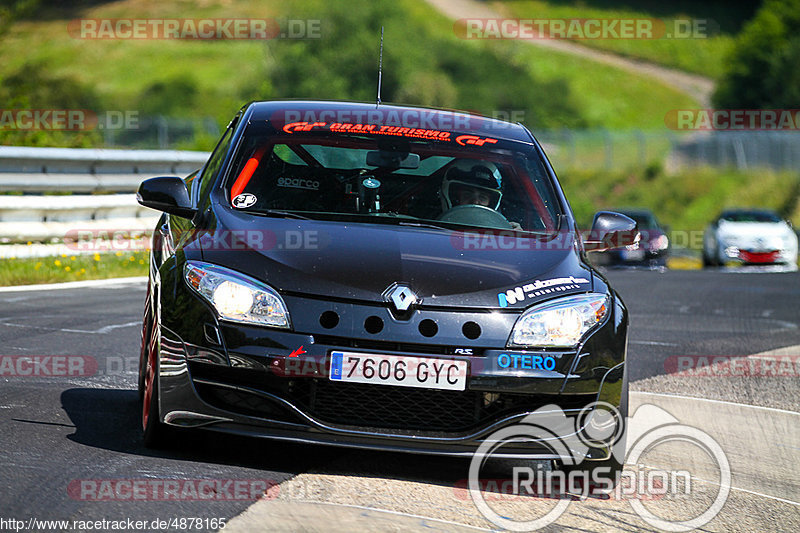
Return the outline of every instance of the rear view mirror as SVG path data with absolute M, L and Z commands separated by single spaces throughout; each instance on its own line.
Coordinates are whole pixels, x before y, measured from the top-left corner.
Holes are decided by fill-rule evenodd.
M 584 249 L 587 251 L 605 251 L 624 247 L 638 242 L 640 235 L 635 221 L 627 216 L 618 213 L 606 211 L 600 211 L 595 215 L 591 231 L 588 237 L 584 239 Z
M 366 164 L 370 166 L 386 168 L 392 168 L 415 169 L 419 167 L 420 162 L 420 158 L 418 154 L 381 150 L 371 151 L 367 152 Z

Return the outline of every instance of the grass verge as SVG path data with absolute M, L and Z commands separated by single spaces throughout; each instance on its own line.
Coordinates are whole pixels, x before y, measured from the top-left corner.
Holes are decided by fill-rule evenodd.
M 570 55 L 542 50 L 518 42 L 465 40 L 456 36 L 452 22 L 423 1 L 337 2 L 285 0 L 232 0 L 224 4 L 207 3 L 188 14 L 182 5 L 137 0 L 122 1 L 49 8 L 37 18 L 14 22 L 0 42 L 0 80 L 38 65 L 54 82 L 73 81 L 78 88 L 91 88 L 106 108 L 119 111 L 137 110 L 142 116 L 157 113 L 179 117 L 213 116 L 222 127 L 246 100 L 295 97 L 373 99 L 379 28 L 385 24 L 384 97 L 386 101 L 479 110 L 485 113 L 524 112 L 521 120 L 533 129 L 560 127 L 661 128 L 667 110 L 696 107 L 694 101 L 652 79 Z M 68 22 L 83 19 L 191 18 L 270 18 L 320 21 L 321 39 L 287 39 L 226 41 L 91 39 L 76 38 L 68 33 Z M 60 107 L 55 102 L 31 100 L 26 106 L 34 108 Z M 330 64 L 338 54 L 345 58 L 331 69 Z M 326 49 L 331 57 L 320 58 Z
M 528 19 L 661 19 L 668 31 L 673 29 L 675 19 L 697 21 L 697 30 L 694 37 L 678 38 L 628 39 L 575 39 L 578 44 L 707 76 L 713 79 L 719 79 L 724 72 L 726 57 L 733 44 L 735 33 L 752 14 L 752 9 L 746 6 L 732 6 L 727 3 L 712 3 L 708 5 L 694 6 L 659 2 L 636 1 L 620 8 L 612 2 L 595 1 L 586 3 L 582 2 L 495 0 L 491 5 L 499 12 L 506 16 Z
M 148 260 L 149 252 L 141 252 L 129 253 L 117 252 L 112 254 L 76 255 L 66 255 L 32 258 L 12 258 L 0 260 L 0 286 L 10 286 L 53 283 L 86 280 L 141 276 L 146 276 L 148 272 Z

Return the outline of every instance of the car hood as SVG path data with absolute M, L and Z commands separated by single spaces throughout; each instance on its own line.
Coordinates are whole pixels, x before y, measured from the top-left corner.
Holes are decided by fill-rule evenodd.
M 758 238 L 765 238 L 782 237 L 794 233 L 789 226 L 782 222 L 775 223 L 767 222 L 721 222 L 717 231 L 722 238 L 736 237 L 749 240 L 754 240 Z
M 514 237 L 510 231 L 501 236 L 403 226 L 260 217 L 232 211 L 218 215 L 219 228 L 211 233 L 218 239 L 200 238 L 203 260 L 228 267 L 264 281 L 284 294 L 375 302 L 384 302 L 384 292 L 394 283 L 406 283 L 425 306 L 468 307 L 472 308 L 523 307 L 552 296 L 591 290 L 593 280 L 591 270 L 581 262 L 577 250 L 574 234 L 564 233 L 545 243 L 537 239 Z

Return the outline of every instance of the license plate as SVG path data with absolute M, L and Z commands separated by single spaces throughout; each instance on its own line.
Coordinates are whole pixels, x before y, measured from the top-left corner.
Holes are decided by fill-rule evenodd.
M 465 390 L 466 386 L 468 361 L 408 356 L 400 356 L 346 352 L 331 352 L 330 380 L 387 385 L 454 390 Z

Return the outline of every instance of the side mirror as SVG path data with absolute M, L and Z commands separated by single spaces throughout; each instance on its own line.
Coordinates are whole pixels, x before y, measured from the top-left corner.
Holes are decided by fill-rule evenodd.
M 137 194 L 137 201 L 143 206 L 186 218 L 193 218 L 196 213 L 196 209 L 192 208 L 188 192 L 184 181 L 178 177 L 155 177 L 143 181 L 140 185 Z
M 625 247 L 638 242 L 640 235 L 635 221 L 627 216 L 618 213 L 606 211 L 600 211 L 595 215 L 590 234 L 584 241 L 584 249 L 587 251 L 605 251 L 613 249 Z

